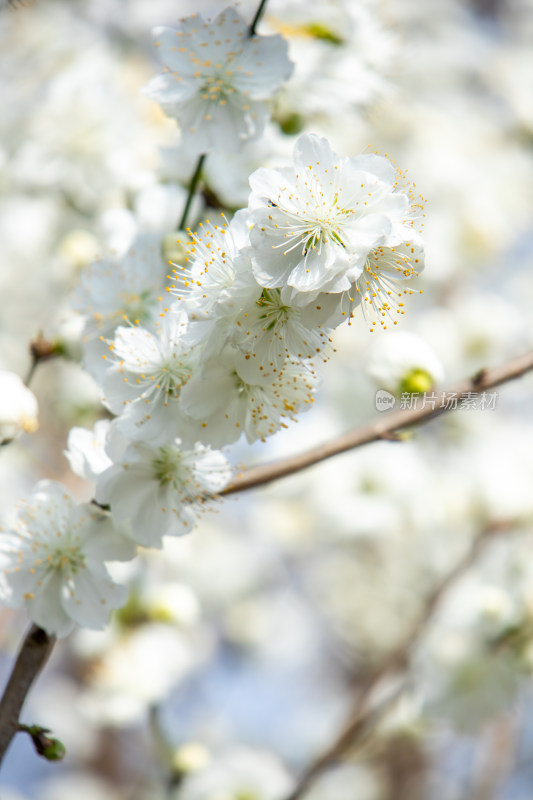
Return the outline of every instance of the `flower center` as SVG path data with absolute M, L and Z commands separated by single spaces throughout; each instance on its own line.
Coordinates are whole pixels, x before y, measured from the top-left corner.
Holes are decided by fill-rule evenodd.
M 228 96 L 235 93 L 235 89 L 229 82 L 218 75 L 207 77 L 203 86 L 200 91 L 202 99 L 214 104 L 223 106 L 227 104 L 229 98 Z
M 283 246 L 285 254 L 298 247 L 302 247 L 302 255 L 305 256 L 314 249 L 320 255 L 323 245 L 333 244 L 345 248 L 345 244 L 342 237 L 342 217 L 346 217 L 350 212 L 333 207 L 329 209 L 325 208 L 318 209 L 311 220 L 307 214 L 300 214 L 287 210 L 288 223 L 283 227 L 287 230 L 284 237 L 290 239 L 288 248 L 285 242 L 278 246 Z M 338 199 L 336 195 L 333 206 L 337 203 Z
M 157 300 L 156 293 L 149 289 L 138 294 L 136 293 L 129 294 L 125 293 L 121 293 L 122 308 L 119 313 L 121 317 L 126 317 L 131 321 L 135 321 L 138 325 L 150 319 L 151 311 Z
M 85 566 L 85 555 L 81 553 L 76 545 L 69 545 L 61 548 L 58 548 L 47 556 L 48 563 L 51 569 L 56 570 L 64 570 L 69 572 L 75 574 Z
M 191 373 L 187 365 L 179 362 L 175 363 L 168 361 L 165 364 L 161 365 L 153 377 L 157 381 L 156 388 L 163 391 L 168 396 L 177 398 L 183 385 L 189 380 Z
M 256 385 L 245 382 L 237 372 L 233 371 L 232 375 L 234 376 L 235 380 L 236 391 L 239 396 L 248 399 L 253 396 L 254 392 L 261 392 L 261 387 Z
M 155 478 L 162 485 L 172 483 L 175 487 L 179 483 L 183 483 L 186 477 L 184 473 L 186 470 L 182 460 L 182 453 L 174 447 L 168 446 L 159 448 L 157 456 L 152 461 L 152 466 Z
M 276 327 L 287 323 L 291 314 L 300 314 L 299 309 L 294 309 L 282 303 L 280 289 L 275 289 L 271 290 L 263 289 L 262 295 L 256 302 L 262 311 L 258 319 L 264 320 L 264 331 L 271 331 Z

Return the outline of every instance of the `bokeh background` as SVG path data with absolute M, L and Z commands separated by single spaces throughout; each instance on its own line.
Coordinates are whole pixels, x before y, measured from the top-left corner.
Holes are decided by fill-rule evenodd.
M 499 388 L 494 408 L 457 410 L 394 442 L 381 442 L 342 456 L 264 488 L 226 499 L 186 538 L 168 540 L 163 551 L 145 551 L 127 570 L 132 589 L 129 602 L 102 634 L 80 630 L 59 645 L 27 703 L 23 720 L 48 726 L 67 745 L 63 763 L 47 764 L 34 755 L 28 737 L 17 737 L 0 776 L 1 800 L 284 800 L 299 773 L 337 737 L 361 689 L 399 643 L 415 631 L 399 674 L 379 687 L 387 708 L 359 746 L 334 763 L 306 795 L 311 800 L 529 800 L 533 797 L 533 381 L 531 377 Z M 269 0 L 260 33 L 282 32 L 289 40 L 295 74 L 272 103 L 272 122 L 263 138 L 230 157 L 208 157 L 195 223 L 221 207 L 229 214 L 247 203 L 248 175 L 259 166 L 287 163 L 299 131 L 323 134 L 343 156 L 372 151 L 390 156 L 425 197 L 426 269 L 398 327 L 422 337 L 443 365 L 442 387 L 527 350 L 533 340 L 533 5 L 531 0 Z M 91 498 L 92 487 L 73 475 L 63 454 L 71 425 L 90 426 L 103 415 L 97 386 L 81 366 L 83 318 L 72 309 L 71 298 L 83 270 L 99 255 L 125 250 L 138 230 L 170 235 L 177 228 L 194 164 L 180 150 L 178 128 L 140 90 L 159 68 L 152 51 L 150 29 L 191 13 L 222 10 L 224 3 L 199 0 L 31 0 L 0 4 L 0 367 L 25 375 L 30 363 L 28 344 L 37 333 L 62 344 L 66 357 L 40 364 L 32 384 L 40 405 L 40 430 L 1 450 L 0 507 L 5 514 L 42 477 L 63 481 L 81 501 Z M 377 417 L 376 384 L 370 375 L 375 337 L 362 318 L 338 330 L 315 407 L 289 429 L 253 447 L 238 443 L 228 453 L 237 468 L 291 455 Z M 474 538 L 496 521 L 505 521 L 505 532 L 483 546 L 471 565 L 448 587 L 434 615 L 427 614 L 427 597 L 468 553 Z M 28 620 L 3 608 L 0 612 L 0 669 L 5 679 Z M 256 3 L 244 0 L 236 8 L 251 21 Z

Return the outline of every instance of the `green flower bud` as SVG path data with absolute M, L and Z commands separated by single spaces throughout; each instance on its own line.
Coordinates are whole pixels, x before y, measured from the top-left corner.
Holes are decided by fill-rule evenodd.
M 58 739 L 54 738 L 42 737 L 42 744 L 38 745 L 36 740 L 34 738 L 35 745 L 38 753 L 46 759 L 50 761 L 58 761 L 63 759 L 66 753 L 66 749 L 63 743 Z
M 422 394 L 431 390 L 435 384 L 432 376 L 428 371 L 421 369 L 414 369 L 405 375 L 399 386 L 398 394 L 407 393 L 411 394 L 418 393 Z
M 288 135 L 296 135 L 303 129 L 305 122 L 304 118 L 300 114 L 294 113 L 289 114 L 278 118 L 277 120 L 283 132 Z
M 53 761 L 62 760 L 66 753 L 66 749 L 62 742 L 58 739 L 47 735 L 50 733 L 49 729 L 36 725 L 27 726 L 23 724 L 19 724 L 19 731 L 27 733 L 31 738 L 37 753 L 48 760 Z

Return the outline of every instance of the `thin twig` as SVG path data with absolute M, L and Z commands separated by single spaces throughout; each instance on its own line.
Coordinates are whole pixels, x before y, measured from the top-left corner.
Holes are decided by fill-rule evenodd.
M 463 381 L 451 389 L 439 394 L 440 408 L 436 403 L 434 409 L 430 405 L 388 412 L 375 421 L 308 450 L 300 454 L 275 462 L 251 468 L 236 476 L 232 483 L 220 493 L 226 495 L 261 486 L 304 469 L 339 454 L 378 440 L 389 440 L 396 432 L 415 425 L 423 424 L 459 406 L 462 398 L 467 397 L 469 392 L 482 392 L 520 377 L 533 369 L 533 350 L 497 367 L 480 371 L 473 377 Z
M 364 739 L 369 731 L 384 714 L 376 712 L 376 705 L 371 701 L 374 691 L 384 678 L 406 670 L 412 650 L 421 637 L 443 597 L 450 588 L 476 561 L 486 544 L 495 534 L 507 531 L 515 524 L 508 520 L 500 520 L 486 526 L 476 537 L 467 553 L 439 583 L 429 595 L 418 618 L 399 645 L 391 651 L 365 682 L 358 694 L 356 702 L 347 723 L 330 746 L 308 766 L 301 776 L 295 788 L 284 800 L 299 800 L 322 773 L 332 766 Z M 385 711 L 398 696 L 400 689 L 388 697 L 378 708 L 381 712 Z
M 201 175 L 201 173 L 206 156 L 206 154 L 200 155 L 194 172 L 189 185 L 187 200 L 180 220 L 178 224 L 178 230 L 185 230 L 185 228 L 192 201 Z
M 249 37 L 254 36 L 256 31 L 257 26 L 265 10 L 266 6 L 267 0 L 261 0 L 261 1 L 249 29 Z
M 25 638 L 0 703 L 0 765 L 10 743 L 19 728 L 19 716 L 26 697 L 33 683 L 49 657 L 55 641 L 55 637 L 49 635 L 36 625 L 33 624 Z

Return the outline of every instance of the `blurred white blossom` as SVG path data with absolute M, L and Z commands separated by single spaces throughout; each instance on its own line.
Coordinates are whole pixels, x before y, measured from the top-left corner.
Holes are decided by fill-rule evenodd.
M 23 432 L 34 432 L 38 427 L 38 405 L 34 394 L 23 382 L 17 374 L 0 369 L 0 441 L 13 438 Z
M 216 149 L 234 151 L 244 140 L 259 137 L 268 118 L 267 107 L 263 101 L 269 98 L 290 75 L 292 68 L 287 56 L 287 45 L 281 36 L 250 36 L 247 24 L 233 7 L 228 7 L 211 21 L 207 21 L 199 14 L 183 19 L 178 29 L 158 28 L 154 29 L 155 45 L 166 70 L 149 83 L 144 91 L 159 102 L 168 114 L 178 119 L 184 139 L 197 153 L 204 153 Z
M 80 284 L 75 291 L 72 302 L 75 309 L 87 316 L 83 337 L 85 353 L 85 367 L 96 377 L 100 377 L 105 367 L 104 356 L 107 352 L 106 338 L 112 338 L 117 327 L 127 322 L 143 325 L 152 319 L 164 288 L 167 269 L 163 259 L 161 234 L 139 234 L 123 257 L 106 256 L 82 271 Z
M 105 565 L 106 561 L 128 560 L 134 556 L 135 549 L 115 528 L 111 517 L 91 504 L 77 505 L 65 487 L 52 481 L 41 481 L 30 500 L 19 507 L 13 528 L 3 528 L 0 540 L 0 560 L 2 571 L 0 582 L 0 595 L 4 603 L 12 607 L 24 607 L 31 619 L 49 633 L 62 637 L 68 634 L 76 623 L 89 628 L 102 628 L 106 626 L 111 609 L 121 606 L 127 597 L 127 589 L 113 583 Z
M 221 755 L 212 763 L 187 777 L 183 787 L 173 798 L 183 800 L 203 800 L 207 797 L 234 798 L 249 798 L 255 800 L 277 800 L 291 789 L 291 781 L 288 774 L 278 760 L 270 754 L 243 748 L 237 748 Z
M 436 353 L 425 341 L 415 334 L 405 331 L 394 331 L 381 334 L 377 340 L 373 343 L 367 358 L 366 369 L 378 386 L 400 396 L 404 392 L 428 392 L 442 381 L 444 376 L 444 369 Z

